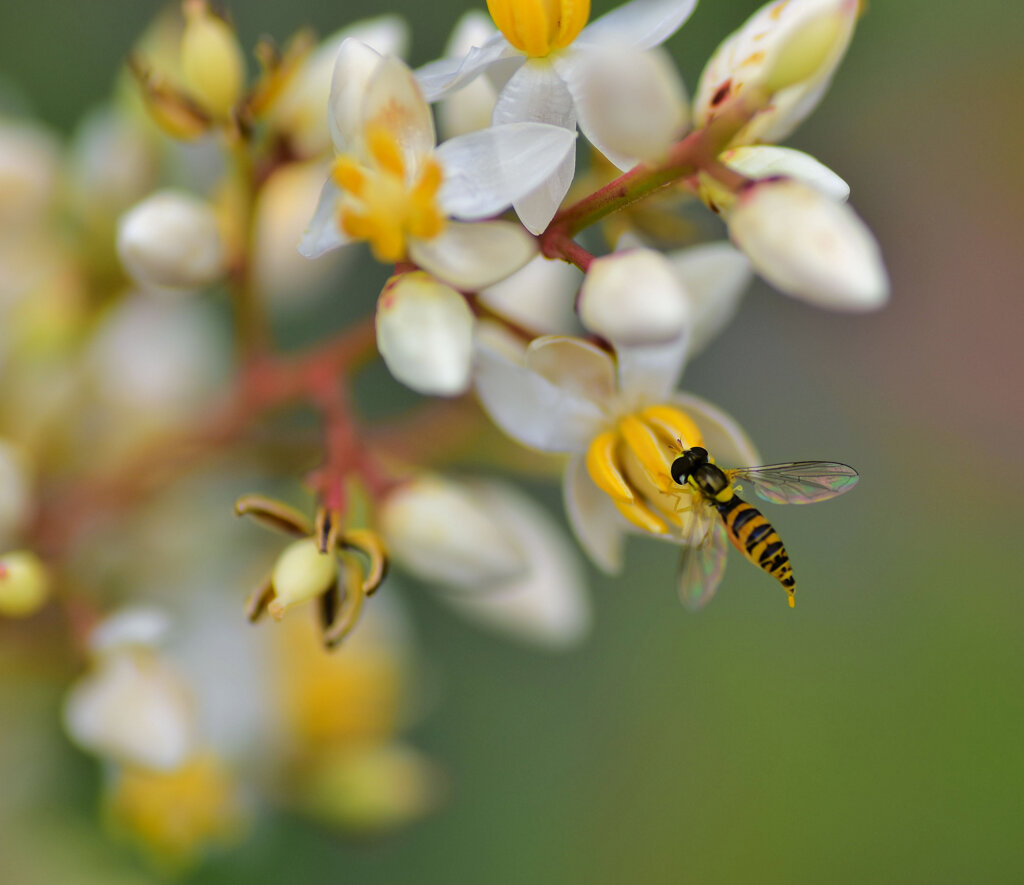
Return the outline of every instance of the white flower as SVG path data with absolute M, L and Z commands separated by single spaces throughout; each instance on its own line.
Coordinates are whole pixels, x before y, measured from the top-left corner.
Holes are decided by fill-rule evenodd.
M 631 168 L 637 158 L 621 156 L 603 137 L 603 117 L 609 110 L 586 98 L 587 83 L 594 84 L 595 70 L 586 63 L 589 53 L 607 50 L 642 51 L 660 45 L 684 23 L 696 5 L 696 0 L 633 0 L 587 25 L 590 3 L 556 0 L 546 3 L 528 3 L 523 0 L 492 0 L 488 7 L 500 31 L 460 59 L 441 59 L 418 70 L 418 78 L 429 101 L 436 101 L 485 73 L 498 82 L 504 80 L 492 117 L 495 125 L 537 120 L 575 131 L 577 124 L 591 143 L 623 169 Z M 572 183 L 576 155 L 570 154 L 542 185 L 512 204 L 527 229 L 538 234 L 547 226 Z M 646 91 L 662 89 L 659 83 L 639 76 L 629 98 L 642 101 Z
M 880 307 L 888 299 L 889 283 L 878 246 L 867 227 L 848 205 L 834 200 L 808 185 L 789 178 L 763 180 L 746 189 L 728 218 L 730 234 L 734 242 L 747 254 L 758 273 L 783 292 L 821 306 L 837 309 L 866 310 Z
M 35 125 L 0 118 L 0 228 L 9 233 L 41 222 L 53 205 L 58 183 L 60 156 L 59 147 L 56 140 L 50 133 Z
M 85 750 L 121 762 L 158 770 L 173 770 L 184 764 L 195 748 L 195 727 L 191 697 L 183 680 L 162 657 L 153 645 L 162 631 L 154 629 L 155 619 L 148 613 L 124 612 L 100 627 L 96 633 L 95 666 L 72 687 L 65 702 L 64 724 L 72 739 Z
M 709 60 L 701 76 L 694 102 L 695 124 L 700 127 L 706 125 L 731 97 L 755 90 L 767 91 L 770 101 L 734 138 L 733 145 L 782 141 L 813 111 L 825 93 L 851 39 L 859 8 L 859 0 L 772 0 L 722 43 Z
M 192 194 L 171 190 L 164 190 L 151 195 L 123 215 L 118 223 L 117 250 L 125 271 L 142 286 L 188 289 L 204 286 L 217 280 L 226 270 L 226 253 L 212 206 Z
M 590 613 L 581 570 L 561 531 L 539 505 L 502 483 L 458 481 L 425 474 L 393 491 L 382 507 L 382 528 L 395 560 L 419 578 L 448 589 L 440 594 L 443 600 L 465 616 L 501 632 L 544 645 L 559 647 L 578 641 L 589 627 Z
M 523 444 L 543 451 L 571 453 L 564 481 L 565 508 L 576 535 L 591 558 L 605 570 L 616 571 L 621 567 L 623 534 L 629 527 L 679 542 L 685 537 L 686 513 L 679 501 L 689 493 L 672 482 L 669 468 L 680 447 L 705 446 L 721 463 L 740 465 L 758 463 L 754 447 L 730 417 L 702 399 L 673 391 L 685 359 L 688 338 L 685 333 L 667 344 L 635 346 L 616 344 L 614 355 L 582 339 L 563 336 L 539 337 L 520 353 L 482 333 L 478 335 L 475 383 L 483 406 L 502 430 Z
M 337 156 L 315 214 L 299 247 L 304 256 L 314 257 L 353 240 L 368 240 L 378 261 L 397 262 L 408 258 L 438 278 L 460 288 L 477 289 L 507 276 L 537 254 L 534 242 L 519 225 L 494 220 L 470 225 L 449 218 L 477 221 L 498 214 L 545 179 L 574 149 L 574 133 L 539 123 L 521 123 L 495 127 L 456 138 L 437 146 L 432 115 L 409 69 L 395 57 L 383 58 L 367 46 L 352 39 L 343 42 L 335 67 L 329 121 Z
M 392 374 L 399 380 L 417 392 L 451 397 L 464 392 L 469 387 L 474 317 L 465 299 L 460 293 L 423 272 L 400 274 L 390 279 L 379 297 L 376 314 L 376 327 L 378 350 Z
M 470 83 L 437 102 L 437 115 L 439 128 L 445 138 L 450 138 L 490 127 L 498 92 L 488 77 L 479 77 Z M 493 23 L 487 14 L 477 10 L 469 10 L 458 20 L 445 47 L 444 58 L 461 59 L 476 46 L 480 46 L 496 33 Z
M 507 278 L 478 292 L 478 300 L 485 308 L 531 332 L 541 334 L 569 333 L 578 330 L 579 324 L 576 318 L 574 302 L 583 277 L 575 266 L 562 261 L 538 256 Z

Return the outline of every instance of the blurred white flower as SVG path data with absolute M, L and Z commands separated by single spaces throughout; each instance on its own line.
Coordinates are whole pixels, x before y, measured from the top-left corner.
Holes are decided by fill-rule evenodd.
M 0 117 L 0 231 L 17 231 L 39 224 L 53 207 L 57 191 L 59 174 L 60 150 L 56 138 L 46 130 L 36 124 Z
M 469 389 L 474 317 L 464 297 L 458 292 L 423 272 L 413 272 L 392 277 L 385 286 L 378 300 L 376 315 L 377 348 L 393 376 L 412 389 L 424 394 L 454 396 Z
M 123 215 L 118 223 L 117 250 L 126 272 L 142 286 L 178 289 L 199 288 L 215 281 L 225 273 L 227 257 L 215 214 L 211 205 L 195 196 L 181 191 L 165 190 L 151 195 Z
M 418 69 L 417 76 L 429 102 L 437 101 L 486 73 L 502 84 L 492 119 L 495 125 L 537 120 L 575 131 L 577 124 L 591 143 L 612 160 L 630 167 L 636 158 L 623 159 L 614 148 L 605 143 L 602 125 L 610 110 L 597 102 L 581 99 L 589 90 L 580 81 L 589 53 L 608 49 L 640 51 L 660 45 L 686 21 L 696 5 L 696 0 L 633 0 L 587 25 L 591 5 L 563 0 L 544 4 L 512 0 L 496 0 L 487 5 L 500 32 L 459 59 L 441 59 Z M 550 222 L 573 180 L 576 159 L 573 152 L 539 186 L 512 204 L 526 228 L 539 234 Z M 645 101 L 644 96 L 631 90 L 616 90 L 617 101 Z M 650 86 L 642 76 L 633 83 L 642 91 Z M 612 118 L 624 124 L 629 115 L 615 113 Z M 595 72 L 591 66 L 587 76 L 593 84 Z
M 807 184 L 786 178 L 760 181 L 745 190 L 727 219 L 731 238 L 747 255 L 760 275 L 781 291 L 823 307 L 850 310 L 869 310 L 881 306 L 889 296 L 889 283 L 877 243 L 864 223 L 848 205 L 834 200 Z
M 495 127 L 449 140 L 438 147 L 430 111 L 409 69 L 395 57 L 382 57 L 366 45 L 350 39 L 343 42 L 335 67 L 330 109 L 331 133 L 338 156 L 299 251 L 310 258 L 354 240 L 368 240 L 378 261 L 395 263 L 407 257 L 436 277 L 461 288 L 476 289 L 506 277 L 536 254 L 534 242 L 518 225 L 493 220 L 471 225 L 448 219 L 480 220 L 494 216 L 543 180 L 574 148 L 574 134 L 553 126 L 531 123 Z
M 118 614 L 99 629 L 93 667 L 70 690 L 64 706 L 64 723 L 69 736 L 84 750 L 114 761 L 165 771 L 173 770 L 184 764 L 195 748 L 195 726 L 191 696 L 186 684 L 153 644 L 161 632 L 153 630 L 154 617 L 129 610 Z
M 468 618 L 508 635 L 550 647 L 563 647 L 578 641 L 590 627 L 590 609 L 581 568 L 558 525 L 534 502 L 505 484 L 492 481 L 459 481 L 435 475 L 423 475 L 397 489 L 385 501 L 381 515 L 382 528 L 395 560 L 417 577 L 441 587 L 440 598 Z
M 498 91 L 487 76 L 481 76 L 439 101 L 436 108 L 439 129 L 445 139 L 490 127 Z M 481 46 L 497 32 L 488 14 L 478 10 L 470 10 L 463 14 L 456 23 L 444 50 L 444 58 L 460 59 L 475 48 Z

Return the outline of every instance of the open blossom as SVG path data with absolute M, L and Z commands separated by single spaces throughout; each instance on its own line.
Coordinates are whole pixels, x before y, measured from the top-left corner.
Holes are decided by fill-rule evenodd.
M 684 538 L 688 518 L 679 496 L 688 494 L 673 483 L 669 468 L 680 447 L 705 446 L 725 463 L 748 464 L 758 461 L 753 446 L 733 419 L 703 399 L 674 390 L 687 355 L 687 333 L 665 344 L 617 345 L 612 354 L 582 339 L 566 336 L 547 336 L 535 340 L 523 350 L 515 351 L 507 340 L 478 336 L 476 386 L 483 406 L 502 430 L 528 447 L 572 454 L 565 471 L 564 490 L 566 512 L 581 544 L 596 563 L 610 572 L 621 568 L 624 532 L 630 528 L 679 542 Z
M 309 258 L 351 241 L 366 240 L 379 261 L 391 263 L 409 259 L 441 280 L 461 288 L 476 289 L 504 278 L 536 255 L 534 242 L 518 224 L 496 221 L 465 224 L 496 215 L 539 184 L 573 151 L 574 133 L 540 123 L 515 123 L 468 134 L 437 145 L 432 115 L 411 72 L 398 58 L 380 56 L 371 47 L 350 39 L 342 44 L 335 67 L 329 121 L 337 155 L 315 214 L 299 248 Z
M 625 156 L 607 143 L 605 116 L 609 109 L 591 98 L 591 90 L 599 83 L 600 61 L 595 63 L 592 54 L 614 51 L 643 51 L 660 45 L 686 21 L 696 5 L 696 0 L 633 0 L 587 25 L 591 3 L 560 0 L 544 3 L 529 3 L 522 0 L 489 0 L 488 8 L 500 32 L 459 59 L 441 59 L 418 70 L 418 79 L 428 100 L 436 101 L 486 73 L 507 79 L 498 96 L 493 115 L 495 125 L 535 120 L 575 131 L 577 124 L 591 143 L 622 168 L 630 168 L 638 158 Z M 530 232 L 539 233 L 547 226 L 572 183 L 576 157 L 571 153 L 541 185 L 513 203 L 517 213 Z M 663 92 L 661 73 L 655 65 L 650 68 L 653 78 L 636 77 L 633 93 L 616 92 L 620 102 L 634 97 L 642 102 L 647 91 Z

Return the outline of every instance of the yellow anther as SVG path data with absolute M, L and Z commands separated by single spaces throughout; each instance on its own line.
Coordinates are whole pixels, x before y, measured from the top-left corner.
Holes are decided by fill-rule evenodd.
M 370 153 L 376 163 L 379 167 L 400 179 L 404 178 L 405 172 L 405 164 L 401 148 L 392 132 L 382 127 L 372 127 L 367 133 L 367 145 Z
M 568 46 L 577 37 L 589 18 L 590 0 L 488 0 L 488 9 L 495 24 L 510 43 L 529 57 L 544 57 L 554 50 Z
M 635 495 L 623 473 L 616 456 L 616 450 L 620 438 L 616 431 L 607 431 L 600 434 L 591 442 L 586 455 L 586 464 L 588 472 L 595 484 L 603 491 L 614 499 L 630 502 L 635 501 Z
M 357 198 L 362 198 L 365 189 L 366 179 L 366 171 L 358 162 L 348 155 L 342 155 L 335 158 L 331 170 L 331 178 L 339 188 Z
M 677 441 L 681 441 L 685 449 L 703 445 L 703 438 L 697 426 L 689 416 L 679 408 L 668 405 L 656 405 L 644 409 L 641 414 L 645 422 L 654 429 L 663 439 L 667 447 L 677 447 Z
M 614 504 L 624 517 L 644 531 L 655 534 L 666 534 L 668 530 L 668 525 L 645 504 L 638 500 L 628 502 L 617 499 L 613 499 Z
M 618 427 L 620 433 L 652 484 L 660 491 L 667 491 L 675 486 L 670 473 L 671 464 L 674 454 L 667 444 L 649 424 L 634 415 L 628 415 L 620 420 Z

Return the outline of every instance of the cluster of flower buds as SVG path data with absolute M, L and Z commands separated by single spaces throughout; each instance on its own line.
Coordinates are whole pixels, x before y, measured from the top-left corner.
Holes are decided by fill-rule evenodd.
M 691 98 L 663 45 L 689 20 L 697 0 L 631 0 L 592 22 L 588 0 L 491 0 L 456 23 L 443 57 L 414 70 L 404 61 L 410 32 L 393 14 L 350 25 L 319 43 L 302 31 L 280 48 L 262 40 L 251 72 L 234 26 L 204 0 L 187 0 L 148 29 L 127 62 L 131 87 L 88 116 L 66 145 L 38 124 L 0 117 L 0 619 L 43 632 L 59 620 L 90 663 L 65 705 L 66 728 L 78 746 L 107 762 L 109 806 L 122 827 L 163 856 L 181 860 L 240 831 L 239 756 L 204 739 L 198 710 L 216 665 L 196 681 L 163 644 L 164 620 L 150 613 L 107 616 L 125 597 L 168 598 L 142 538 L 147 517 L 180 527 L 235 510 L 291 537 L 283 551 L 250 540 L 202 544 L 181 557 L 238 585 L 262 573 L 245 613 L 283 622 L 248 631 L 278 676 L 276 710 L 291 735 L 279 772 L 287 801 L 319 818 L 363 830 L 401 823 L 435 806 L 444 785 L 433 764 L 397 738 L 409 682 L 408 630 L 393 629 L 403 586 L 430 585 L 444 604 L 487 629 L 553 649 L 577 642 L 590 628 L 590 602 L 578 547 L 603 571 L 620 571 L 626 535 L 643 533 L 695 549 L 694 488 L 678 482 L 674 462 L 684 449 L 704 448 L 725 465 L 754 465 L 761 459 L 740 424 L 716 405 L 676 387 L 687 360 L 723 335 L 755 273 L 777 290 L 815 306 L 853 313 L 883 306 L 890 288 L 876 241 L 849 204 L 850 186 L 815 158 L 781 144 L 822 100 L 854 33 L 859 0 L 772 0 L 711 53 Z M 566 516 L 578 546 L 541 505 L 480 465 L 544 480 L 561 473 Z M 231 488 L 187 496 L 191 515 L 182 520 L 175 490 L 210 463 Z M 378 356 L 386 368 L 368 396 L 362 370 Z M 425 397 L 403 412 L 388 408 L 407 399 L 399 384 Z M 315 611 L 316 633 L 298 626 L 297 608 Z M 175 605 L 214 605 L 176 587 Z M 285 500 L 240 491 L 271 487 Z M 370 257 L 379 279 L 366 285 Z

